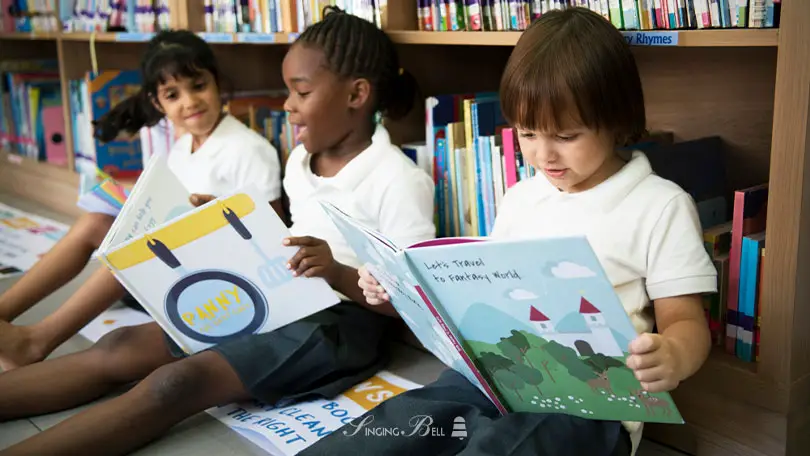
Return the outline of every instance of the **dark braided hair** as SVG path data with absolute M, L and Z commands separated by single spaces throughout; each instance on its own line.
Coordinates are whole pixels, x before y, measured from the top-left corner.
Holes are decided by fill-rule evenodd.
M 395 46 L 386 33 L 370 22 L 359 17 L 346 13 L 338 7 L 326 6 L 324 11 L 322 20 L 308 27 L 296 40 L 295 44 L 318 47 L 324 52 L 330 71 L 344 78 L 363 78 L 368 80 L 374 89 L 372 95 L 375 105 L 375 111 L 379 111 L 386 117 L 392 119 L 401 118 L 408 114 L 414 103 L 417 89 L 416 81 L 411 74 L 400 68 L 398 54 Z
M 104 143 L 114 140 L 122 130 L 134 135 L 144 126 L 152 127 L 165 116 L 152 104 L 157 98 L 158 85 L 165 83 L 170 78 L 197 78 L 205 71 L 211 72 L 218 87 L 220 83 L 220 75 L 212 49 L 204 40 L 192 32 L 184 30 L 162 31 L 150 40 L 140 66 L 142 86 L 138 93 L 120 102 L 101 118 L 94 122 L 94 136 Z

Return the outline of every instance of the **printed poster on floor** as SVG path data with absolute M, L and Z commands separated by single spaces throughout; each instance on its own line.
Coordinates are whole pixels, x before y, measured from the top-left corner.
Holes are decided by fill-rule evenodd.
M 209 409 L 208 413 L 258 446 L 274 456 L 292 456 L 302 451 L 330 433 L 334 432 L 384 401 L 406 391 L 422 386 L 386 371 L 380 371 L 378 374 L 348 390 L 336 398 L 310 401 L 285 405 L 280 407 L 268 406 L 256 401 L 228 405 Z
M 46 218 L 34 215 L 4 204 L 0 203 L 0 278 L 16 275 L 28 270 L 67 233 L 69 226 Z

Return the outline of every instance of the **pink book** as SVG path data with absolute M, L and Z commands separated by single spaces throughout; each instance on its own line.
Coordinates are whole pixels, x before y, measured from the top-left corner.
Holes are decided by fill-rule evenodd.
M 734 197 L 731 242 L 729 257 L 726 340 L 725 347 L 728 354 L 735 354 L 737 332 L 740 267 L 742 240 L 744 236 L 763 231 L 765 230 L 767 209 L 768 189 L 767 183 L 736 191 Z
M 513 186 L 517 181 L 516 152 L 516 142 L 513 128 L 504 128 L 502 131 L 502 144 L 504 156 L 504 174 L 506 187 L 507 189 Z
M 49 163 L 60 166 L 66 166 L 68 161 L 65 136 L 64 131 L 65 124 L 62 106 L 50 106 L 42 109 L 42 119 L 44 127 L 45 147 L 46 156 Z
M 11 15 L 11 11 L 13 0 L 0 0 L 0 32 L 10 33 L 15 31 L 14 21 L 14 17 Z

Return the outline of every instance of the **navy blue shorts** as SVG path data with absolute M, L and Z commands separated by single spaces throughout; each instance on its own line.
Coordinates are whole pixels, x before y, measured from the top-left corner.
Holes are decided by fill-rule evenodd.
M 626 456 L 631 454 L 631 443 L 629 435 L 620 422 L 590 420 L 562 414 L 518 413 L 501 416 L 489 399 L 457 372 L 448 370 L 435 382 L 422 388 L 406 392 L 384 402 L 340 429 L 323 438 L 299 454 L 303 456 L 364 455 L 391 455 L 540 456 Z
M 387 339 L 393 324 L 398 321 L 393 318 L 375 313 L 353 302 L 342 302 L 336 305 L 268 333 L 245 336 L 213 347 L 209 349 L 220 354 L 231 366 L 253 398 L 268 404 L 282 406 L 287 403 L 316 397 L 327 398 L 334 397 L 374 375 L 390 361 L 390 343 Z M 166 334 L 166 343 L 172 354 L 178 358 L 189 356 Z M 125 302 L 126 305 L 144 311 L 136 302 Z

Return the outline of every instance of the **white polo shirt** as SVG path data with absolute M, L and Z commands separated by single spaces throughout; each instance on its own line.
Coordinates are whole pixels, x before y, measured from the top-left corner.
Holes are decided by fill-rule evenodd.
M 317 176 L 311 171 L 310 162 L 311 155 L 300 145 L 293 150 L 287 162 L 284 183 L 284 187 L 289 198 L 292 224 L 291 231 L 295 236 L 311 236 L 326 240 L 336 261 L 358 269 L 362 264 L 352 249 L 321 206 L 319 200 L 331 202 L 363 224 L 382 233 L 403 248 L 414 243 L 435 238 L 434 211 L 434 186 L 431 177 L 410 160 L 399 148 L 392 144 L 385 128 L 379 125 L 372 138 L 372 144 L 343 167 L 335 176 L 328 178 Z
M 267 202 L 274 201 L 281 197 L 281 170 L 277 151 L 267 140 L 231 115 L 226 115 L 208 138 L 196 151 L 192 153 L 192 137 L 190 133 L 182 136 L 175 142 L 168 156 L 168 166 L 191 193 L 219 196 L 232 192 L 248 184 L 254 184 Z
M 580 235 L 586 236 L 620 299 L 637 332 L 649 332 L 653 330 L 654 319 L 651 312 L 645 312 L 651 300 L 682 295 L 713 292 L 717 291 L 716 269 L 704 248 L 697 210 L 692 197 L 674 183 L 654 174 L 644 153 L 634 152 L 631 159 L 620 171 L 592 189 L 576 193 L 561 192 L 541 174 L 517 184 L 507 192 L 497 215 L 492 237 L 512 239 Z M 641 423 L 624 423 L 632 435 L 634 453 L 641 437 Z

